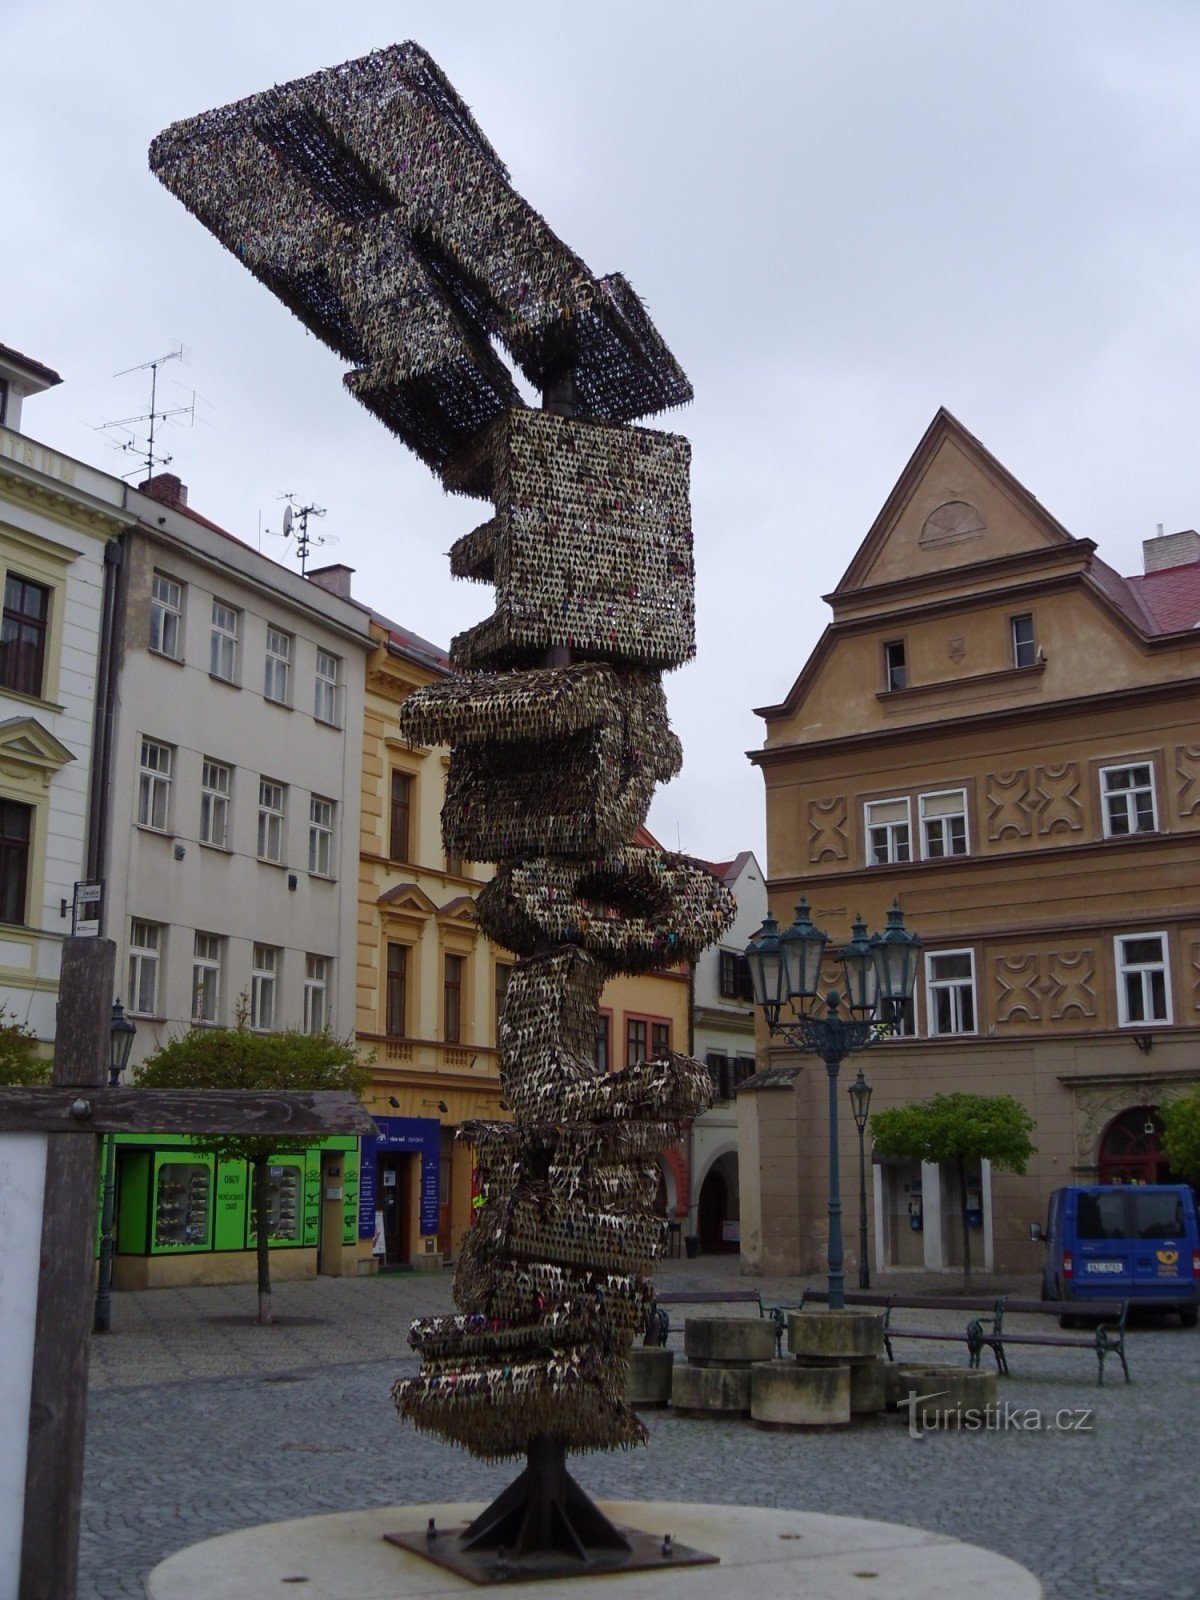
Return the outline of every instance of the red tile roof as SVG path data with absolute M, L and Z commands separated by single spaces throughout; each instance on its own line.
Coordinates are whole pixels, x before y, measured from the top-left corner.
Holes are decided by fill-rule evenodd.
M 1200 623 L 1200 560 L 1134 577 L 1128 580 L 1152 621 L 1151 633 L 1166 633 L 1189 629 Z

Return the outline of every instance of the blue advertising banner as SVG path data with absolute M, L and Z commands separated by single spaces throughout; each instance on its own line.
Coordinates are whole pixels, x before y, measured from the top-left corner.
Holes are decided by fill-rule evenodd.
M 361 1138 L 359 1209 L 359 1237 L 366 1238 L 374 1237 L 377 1200 L 377 1155 L 389 1153 L 420 1154 L 421 1162 L 419 1230 L 422 1236 L 437 1235 L 440 1173 L 440 1122 L 436 1119 L 374 1116 L 380 1135 Z

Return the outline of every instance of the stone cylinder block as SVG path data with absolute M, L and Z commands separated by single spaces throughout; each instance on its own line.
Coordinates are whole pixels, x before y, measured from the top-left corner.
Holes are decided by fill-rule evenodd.
M 750 1369 L 752 1419 L 760 1425 L 787 1428 L 848 1425 L 851 1415 L 851 1379 L 849 1366 L 806 1367 L 792 1361 L 773 1360 Z
M 769 1360 L 775 1356 L 775 1324 L 764 1318 L 685 1318 L 684 1345 L 689 1363 L 728 1367 Z
M 688 1363 L 675 1366 L 673 1373 L 671 1400 L 677 1413 L 685 1415 L 731 1414 L 744 1415 L 749 1414 L 751 1401 L 751 1375 L 754 1369 L 748 1365 L 738 1367 L 700 1366 Z
M 906 1415 L 915 1414 L 917 1420 L 926 1425 L 962 1426 L 966 1413 L 983 1413 L 984 1409 L 997 1404 L 997 1378 L 994 1372 L 955 1367 L 921 1366 L 907 1366 L 897 1369 L 899 1376 L 893 1383 L 897 1390 L 894 1406 Z
M 871 1311 L 814 1309 L 788 1313 L 788 1350 L 799 1358 L 833 1359 L 849 1362 L 873 1360 L 883 1355 L 883 1313 Z
M 624 1392 L 625 1401 L 636 1407 L 665 1406 L 670 1403 L 672 1387 L 674 1351 L 656 1347 L 634 1346 L 629 1351 L 627 1375 Z

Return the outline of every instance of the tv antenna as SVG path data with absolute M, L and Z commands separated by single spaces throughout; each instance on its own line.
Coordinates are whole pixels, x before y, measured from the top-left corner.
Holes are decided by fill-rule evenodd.
M 309 518 L 324 518 L 327 510 L 314 504 L 301 504 L 290 491 L 282 496 L 287 502 L 284 510 L 280 536 L 287 540 L 294 536 L 296 541 L 296 552 L 299 558 L 302 577 L 306 575 L 306 566 L 313 546 L 319 547 L 329 543 L 337 543 L 335 536 L 310 535 L 308 527 Z
M 195 408 L 195 393 L 188 405 L 161 410 L 157 406 L 157 379 L 159 367 L 173 360 L 183 360 L 184 351 L 182 343 L 177 348 L 161 356 L 113 375 L 117 377 L 148 370 L 151 374 L 149 412 L 100 424 L 98 431 L 117 429 L 126 430 L 136 424 L 148 424 L 148 432 L 144 440 L 132 433 L 114 447 L 139 457 L 139 466 L 120 476 L 131 477 L 142 471 L 147 479 L 153 477 L 156 466 L 161 467 L 171 463 L 172 455 L 156 453 L 156 426 L 185 414 L 194 424 Z

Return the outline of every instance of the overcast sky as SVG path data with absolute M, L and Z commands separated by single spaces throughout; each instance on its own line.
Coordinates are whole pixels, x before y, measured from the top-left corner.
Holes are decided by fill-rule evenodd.
M 280 524 L 282 491 L 327 507 L 317 559 L 354 566 L 356 596 L 440 644 L 490 611 L 490 590 L 451 581 L 444 553 L 485 508 L 445 496 L 431 474 L 341 388 L 343 367 L 148 174 L 146 148 L 166 124 L 409 37 L 426 46 L 470 105 L 522 193 L 596 272 L 625 271 L 696 387 L 696 403 L 659 421 L 693 439 L 699 658 L 667 681 L 673 719 L 685 745 L 684 775 L 658 793 L 649 823 L 664 843 L 715 859 L 763 845 L 762 782 L 743 754 L 763 737 L 751 707 L 781 700 L 828 619 L 821 596 L 835 585 L 939 404 L 951 409 L 1074 535 L 1092 537 L 1119 571 L 1140 571 L 1140 540 L 1200 518 L 1200 7 L 1192 0 L 843 0 L 718 4 L 705 0 L 402 0 L 318 6 L 305 0 L 2 1 L 4 203 L 0 211 L 0 340 L 59 370 L 65 383 L 27 406 L 25 432 L 121 476 L 135 467 L 96 426 L 147 410 L 149 374 L 113 375 L 184 345 L 186 360 L 163 368 L 159 405 L 195 405 L 195 427 L 173 424 L 164 437 L 195 508 L 246 540 Z M 266 553 L 292 561 L 280 541 L 263 536 Z

